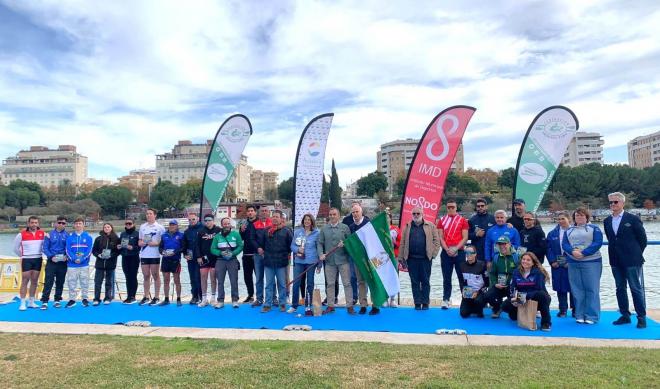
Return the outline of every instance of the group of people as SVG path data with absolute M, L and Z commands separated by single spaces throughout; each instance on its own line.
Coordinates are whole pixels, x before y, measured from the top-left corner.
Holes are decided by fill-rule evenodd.
M 339 209 L 330 208 L 328 222 L 319 230 L 313 215 L 305 213 L 298 227 L 288 228 L 285 213 L 249 205 L 246 209 L 247 218 L 234 229 L 230 218 L 223 218 L 218 227 L 212 214 L 205 215 L 201 223 L 195 213 L 188 216 L 189 225 L 185 232 L 179 231 L 177 220 L 170 220 L 167 230 L 156 222 L 156 210 L 146 211 L 146 222 L 137 229 L 132 219 L 125 220 L 125 230 L 118 235 L 111 224 L 106 223 L 95 240 L 84 229 L 84 220 L 75 219 L 73 232 L 66 233 L 67 219 L 59 216 L 55 227 L 49 234 L 40 229 L 38 217 L 29 217 L 27 228 L 17 234 L 14 251 L 21 257 L 22 274 L 20 311 L 29 308 L 47 309 L 53 284 L 55 288 L 54 307 L 61 307 L 64 280 L 68 280 L 69 298 L 66 307 L 75 306 L 78 286 L 83 306 L 88 306 L 89 258 L 96 256 L 93 305 L 108 304 L 114 299 L 114 273 L 120 254 L 126 281 L 126 304 L 136 303 L 138 269 L 142 269 L 144 293 L 140 305 L 168 305 L 172 278 L 176 293 L 176 304 L 181 305 L 181 257 L 185 259 L 190 277 L 192 305 L 222 308 L 225 303 L 225 277 L 229 276 L 232 307 L 239 307 L 238 274 L 242 265 L 237 257 L 242 253 L 243 274 L 248 296 L 242 301 L 266 313 L 277 307 L 281 312 L 296 313 L 302 304 L 306 315 L 311 315 L 315 273 L 324 272 L 326 297 L 324 315 L 335 312 L 340 279 L 343 286 L 348 314 L 366 314 L 368 310 L 368 286 L 342 243 L 347 237 L 370 222 L 359 203 L 353 203 L 349 214 L 342 221 Z M 484 316 L 485 305 L 490 305 L 494 319 L 504 312 L 515 321 L 518 306 L 530 300 L 537 301 L 541 317 L 541 330 L 551 330 L 550 296 L 545 285 L 551 281 L 559 302 L 558 317 L 566 317 L 569 307 L 577 323 L 594 324 L 600 319 L 600 286 L 603 234 L 596 225 L 589 223 L 590 213 L 586 208 L 559 214 L 557 226 L 546 237 L 534 214 L 526 211 L 524 201 L 516 198 L 512 217 L 500 209 L 490 216 L 485 199 L 477 199 L 474 215 L 468 220 L 459 214 L 456 200 L 446 202 L 447 213 L 435 223 L 425 220 L 422 208 L 412 208 L 412 220 L 400 229 L 390 221 L 390 234 L 399 269 L 409 273 L 415 310 L 428 310 L 430 305 L 430 278 L 433 259 L 440 253 L 443 287 L 441 308 L 446 309 L 451 305 L 452 279 L 455 271 L 461 292 L 460 316 Z M 605 220 L 610 263 L 616 286 L 620 317 L 614 325 L 631 323 L 627 289 L 630 285 L 638 328 L 646 328 L 643 269 L 646 235 L 640 218 L 624 211 L 625 195 L 615 192 L 608 196 L 612 215 Z M 47 256 L 45 282 L 40 305 L 34 302 L 43 255 Z M 381 308 L 372 304 L 369 315 L 379 314 Z M 391 296 L 385 305 L 396 307 L 396 296 Z M 160 300 L 161 272 L 163 276 L 164 299 Z M 550 265 L 551 277 L 543 266 L 546 256 Z M 289 284 L 293 284 L 289 309 L 287 305 Z M 289 265 L 293 266 L 293 279 L 289 279 Z

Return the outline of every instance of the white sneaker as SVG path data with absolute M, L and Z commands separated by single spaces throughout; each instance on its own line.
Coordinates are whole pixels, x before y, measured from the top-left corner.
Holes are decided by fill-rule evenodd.
M 297 308 L 294 308 L 292 305 L 287 311 L 287 313 L 291 314 L 296 312 L 297 310 Z
M 443 300 L 441 303 L 441 309 L 447 309 L 449 308 L 451 304 L 449 300 Z
M 240 305 L 238 301 L 236 301 L 232 303 L 233 308 L 239 308 Z
M 33 301 L 30 301 L 28 304 L 28 308 L 31 308 L 35 309 L 40 307 Z
M 197 306 L 201 308 L 208 306 L 209 304 L 208 300 L 202 300 Z
M 224 308 L 224 302 L 218 302 L 216 301 L 213 305 L 215 309 L 219 309 Z
M 389 307 L 393 308 L 397 308 L 398 305 L 396 301 L 396 298 L 390 298 L 389 303 Z
M 21 303 L 19 307 L 19 311 L 26 311 L 27 309 L 26 303 L 24 301 L 22 302 Z
M 585 318 L 584 323 L 590 325 L 595 324 L 595 322 L 591 320 L 587 319 L 586 320 Z

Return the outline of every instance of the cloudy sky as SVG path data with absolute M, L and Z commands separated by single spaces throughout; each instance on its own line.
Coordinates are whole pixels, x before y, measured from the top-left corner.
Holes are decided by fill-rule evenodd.
M 420 137 L 431 119 L 448 105 L 465 104 L 478 108 L 464 137 L 466 166 L 500 169 L 514 165 L 520 143 L 531 120 L 541 109 L 558 103 L 570 107 L 579 118 L 581 130 L 601 132 L 605 138 L 605 161 L 627 163 L 626 141 L 634 137 L 660 130 L 660 7 L 656 1 L 491 1 L 431 2 L 253 1 L 219 2 L 110 1 L 0 1 L 0 158 L 5 158 L 30 145 L 74 144 L 89 159 L 90 175 L 99 178 L 116 178 L 135 168 L 155 166 L 155 154 L 164 153 L 179 139 L 202 141 L 212 137 L 223 119 L 236 112 L 248 115 L 255 131 L 245 153 L 254 168 L 279 171 L 282 179 L 291 176 L 299 134 L 310 119 L 324 112 L 336 113 L 325 156 L 336 160 L 342 185 L 375 170 L 378 145 L 399 138 Z

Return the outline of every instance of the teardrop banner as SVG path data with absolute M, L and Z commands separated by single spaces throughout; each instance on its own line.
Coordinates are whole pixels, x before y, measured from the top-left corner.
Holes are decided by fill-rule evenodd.
M 513 195 L 513 199 L 523 199 L 526 205 L 526 210 L 536 212 L 551 182 L 571 140 L 579 127 L 578 119 L 571 110 L 563 106 L 551 106 L 540 112 L 530 124 L 522 144 L 517 161 Z
M 230 182 L 236 166 L 239 162 L 243 151 L 252 133 L 252 127 L 250 121 L 245 115 L 239 114 L 235 114 L 226 119 L 218 130 L 215 137 L 207 159 L 207 163 L 202 184 L 202 192 L 200 202 L 200 220 L 203 215 L 203 210 L 210 210 L 211 214 L 216 214 L 219 203 L 223 196 L 227 187 Z
M 301 222 L 303 216 L 308 213 L 316 217 L 320 207 L 324 174 L 324 165 L 326 145 L 334 114 L 328 113 L 318 116 L 311 120 L 302 132 L 298 146 L 294 170 L 294 200 L 292 213 L 294 227 Z
M 419 143 L 409 169 L 401 205 L 400 226 L 405 226 L 412 218 L 412 209 L 419 206 L 423 211 L 425 220 L 435 222 L 441 203 L 446 179 L 468 124 L 477 108 L 468 106 L 458 105 L 446 109 L 437 115 L 431 122 L 425 131 Z

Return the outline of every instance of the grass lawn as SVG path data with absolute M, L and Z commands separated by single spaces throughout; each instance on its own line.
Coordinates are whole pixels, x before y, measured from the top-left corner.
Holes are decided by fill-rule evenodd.
M 464 347 L 388 345 L 373 343 L 208 340 L 131 337 L 0 334 L 0 379 L 3 387 L 80 387 L 98 386 L 127 388 L 132 387 L 277 387 L 282 388 L 337 387 L 366 388 L 401 387 L 622 387 L 658 387 L 660 383 L 660 350 L 612 348 L 533 347 Z

